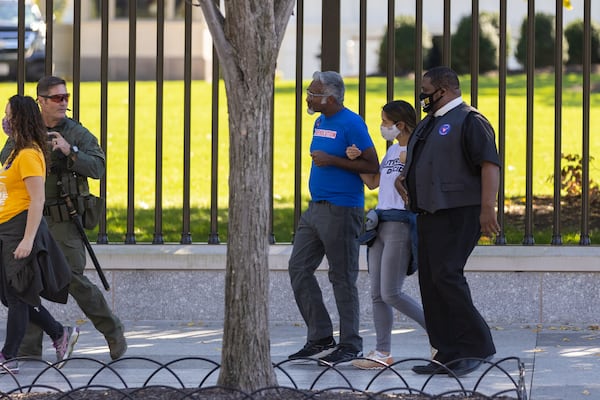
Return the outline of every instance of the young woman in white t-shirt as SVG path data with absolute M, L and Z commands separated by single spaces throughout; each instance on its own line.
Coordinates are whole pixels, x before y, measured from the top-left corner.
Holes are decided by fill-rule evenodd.
M 360 174 L 364 182 L 371 191 L 379 186 L 378 203 L 376 209 L 378 220 L 377 234 L 374 240 L 368 244 L 368 266 L 371 285 L 371 294 L 373 309 L 373 318 L 376 334 L 376 347 L 362 359 L 357 359 L 352 362 L 354 366 L 363 369 L 380 369 L 393 363 L 391 352 L 391 334 L 393 323 L 393 309 L 397 310 L 415 321 L 425 329 L 425 321 L 422 307 L 416 300 L 402 292 L 403 283 L 412 262 L 416 263 L 416 216 L 405 208 L 404 202 L 394 186 L 394 181 L 405 166 L 408 140 L 416 125 L 416 114 L 414 109 L 408 102 L 396 100 L 384 105 L 381 114 L 381 135 L 387 141 L 394 142 L 388 149 L 380 165 L 380 171 L 376 174 Z M 352 159 L 360 156 L 361 151 L 354 145 L 347 148 L 347 156 Z

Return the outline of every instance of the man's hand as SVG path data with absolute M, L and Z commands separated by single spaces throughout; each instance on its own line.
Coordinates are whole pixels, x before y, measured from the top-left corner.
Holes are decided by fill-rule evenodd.
M 489 162 L 483 162 L 481 166 L 481 183 L 482 187 L 481 192 L 481 210 L 480 219 L 481 233 L 486 236 L 497 235 L 500 231 L 500 226 L 497 220 L 495 208 L 499 184 L 499 166 Z
M 317 150 L 310 153 L 313 161 L 316 166 L 321 167 L 331 165 L 331 160 L 332 156 L 325 152 L 320 150 Z
M 481 232 L 484 236 L 491 236 L 500 234 L 500 226 L 497 220 L 496 215 L 495 207 L 483 206 L 481 208 L 480 220 Z
M 67 157 L 71 152 L 71 145 L 62 136 L 59 132 L 53 131 L 48 132 L 49 141 L 52 147 L 52 151 L 59 150 Z
M 315 150 L 310 154 L 315 166 L 320 167 L 331 166 L 340 168 L 360 174 L 364 173 L 375 174 L 379 172 L 379 165 L 376 152 L 373 146 L 369 148 L 365 149 L 360 153 L 360 157 L 353 159 L 341 156 L 341 157 L 329 154 L 321 150 Z M 356 149 L 360 152 L 362 150 Z

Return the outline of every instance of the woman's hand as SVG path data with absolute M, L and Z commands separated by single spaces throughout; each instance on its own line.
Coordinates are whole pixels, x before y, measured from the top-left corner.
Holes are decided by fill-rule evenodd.
M 362 151 L 361 150 L 357 148 L 355 144 L 353 144 L 353 145 L 346 148 L 346 153 L 347 157 L 351 160 L 353 160 L 359 157 L 362 153 Z
M 405 207 L 408 208 L 409 202 L 408 192 L 404 182 L 405 181 L 405 177 L 403 175 L 399 175 L 394 182 L 394 185 L 396 189 L 405 203 Z
M 23 238 L 13 253 L 16 260 L 17 259 L 21 259 L 25 258 L 29 256 L 32 250 L 33 245 L 33 241 L 24 239 Z

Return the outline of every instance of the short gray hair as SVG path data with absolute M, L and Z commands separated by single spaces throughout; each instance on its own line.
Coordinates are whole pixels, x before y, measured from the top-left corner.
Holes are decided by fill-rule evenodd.
M 343 104 L 345 91 L 345 86 L 342 78 L 340 74 L 334 71 L 315 71 L 313 74 L 313 80 L 317 81 L 322 83 L 325 93 L 335 98 L 339 104 Z

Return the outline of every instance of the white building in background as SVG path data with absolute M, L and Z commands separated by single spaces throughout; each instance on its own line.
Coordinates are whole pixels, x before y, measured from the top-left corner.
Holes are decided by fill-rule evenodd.
M 340 73 L 345 76 L 357 76 L 359 71 L 359 0 L 341 0 L 341 52 Z M 314 70 L 320 70 L 321 24 L 321 0 L 305 0 L 304 17 L 304 41 L 303 76 L 308 79 Z M 387 0 L 367 0 L 367 74 L 377 73 L 377 62 L 380 43 L 387 27 Z M 281 78 L 287 80 L 295 78 L 295 46 L 296 18 L 291 17 L 278 61 L 278 69 Z M 527 14 L 528 0 L 507 0 L 507 18 L 511 37 L 510 52 L 514 53 L 520 33 L 520 27 Z M 441 35 L 443 31 L 443 0 L 423 0 L 423 19 L 425 28 L 431 35 Z M 471 0 L 451 0 L 451 32 L 455 31 L 460 19 L 471 14 Z M 583 0 L 571 0 L 572 10 L 563 9 L 563 20 L 564 26 L 576 19 L 583 19 Z M 395 13 L 396 17 L 404 15 L 415 16 L 415 0 L 395 0 Z M 555 15 L 555 0 L 538 0 L 535 4 L 536 11 Z M 479 12 L 487 11 L 499 13 L 499 0 L 479 0 Z M 600 1 L 594 0 L 592 6 L 592 20 L 600 23 Z M 509 68 L 520 68 L 512 53 L 509 62 Z
M 109 80 L 126 80 L 128 72 L 129 42 L 129 26 L 127 15 L 128 0 L 67 0 L 67 6 L 55 28 L 54 52 L 55 74 L 71 77 L 72 49 L 72 1 L 81 1 L 82 10 L 81 49 L 83 80 L 98 80 L 100 76 L 100 51 L 101 25 L 99 17 L 99 5 L 101 1 L 109 1 Z M 182 10 L 185 0 L 165 0 L 165 56 L 164 67 L 165 79 L 183 79 L 184 49 L 184 26 Z M 140 80 L 153 80 L 155 76 L 156 60 L 156 3 L 151 1 L 139 7 L 137 13 L 136 77 Z M 341 5 L 341 48 L 340 72 L 345 76 L 357 76 L 359 69 L 359 0 L 342 0 Z M 310 78 L 313 71 L 320 69 L 321 30 L 321 0 L 304 0 L 303 78 Z M 193 7 L 192 56 L 192 78 L 209 80 L 212 75 L 212 41 L 199 7 Z M 387 25 L 387 0 L 369 0 L 367 6 L 367 74 L 376 73 L 379 46 Z M 294 79 L 296 72 L 296 12 L 289 22 L 280 53 L 277 66 L 279 78 L 287 80 Z M 508 0 L 507 11 L 511 41 L 510 50 L 513 54 L 518 39 L 520 26 L 527 13 L 527 0 Z M 443 30 L 443 0 L 423 0 L 424 20 L 425 29 L 431 34 L 440 35 Z M 471 13 L 471 0 L 452 0 L 451 5 L 451 32 L 455 31 L 459 20 Z M 574 20 L 583 18 L 583 0 L 571 0 L 573 10 L 564 9 L 564 26 Z M 395 0 L 395 15 L 415 16 L 415 0 Z M 550 0 L 536 1 L 536 12 L 555 14 L 555 2 Z M 499 2 L 495 0 L 480 0 L 479 11 L 499 12 Z M 592 20 L 600 22 L 600 1 L 592 1 Z M 508 68 L 519 68 L 511 54 Z M 40 1 L 42 8 L 45 2 Z
M 55 20 L 55 37 L 53 43 L 53 51 L 54 73 L 72 79 L 72 70 L 73 50 L 72 46 L 73 20 L 73 1 L 81 1 L 81 80 L 96 81 L 100 79 L 101 51 L 101 33 L 100 4 L 104 1 L 108 1 L 109 17 L 108 50 L 108 80 L 127 80 L 129 67 L 129 21 L 127 15 L 129 2 L 134 0 L 66 0 L 65 8 Z M 185 0 L 165 0 L 164 59 L 164 80 L 183 80 L 185 51 L 183 9 Z M 136 24 L 136 80 L 154 80 L 156 71 L 157 37 L 155 0 L 138 5 Z M 201 11 L 199 7 L 193 7 L 192 18 L 192 80 L 211 79 L 212 71 L 212 42 Z M 42 12 L 46 1 L 41 1 Z

